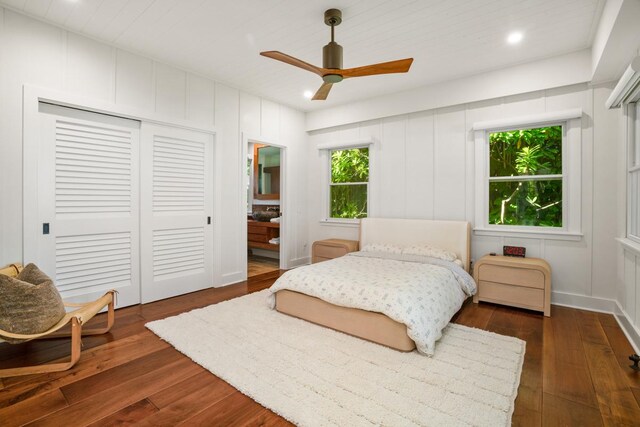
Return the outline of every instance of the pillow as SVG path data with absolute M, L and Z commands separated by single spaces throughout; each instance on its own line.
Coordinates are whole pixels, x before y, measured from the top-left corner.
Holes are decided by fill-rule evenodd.
M 28 264 L 16 278 L 0 275 L 0 329 L 17 334 L 35 334 L 47 331 L 65 316 L 66 311 L 60 295 L 52 280 L 33 264 Z M 24 341 L 23 340 L 0 337 L 10 343 L 16 343 Z
M 455 253 L 443 249 L 437 248 L 424 244 L 414 245 L 407 247 L 403 249 L 402 253 L 408 255 L 419 255 L 432 257 L 451 262 L 457 259 L 457 257 Z
M 402 247 L 395 245 L 391 244 L 375 243 L 371 243 L 373 244 L 368 244 L 361 248 L 361 252 L 381 252 L 398 254 L 402 254 Z

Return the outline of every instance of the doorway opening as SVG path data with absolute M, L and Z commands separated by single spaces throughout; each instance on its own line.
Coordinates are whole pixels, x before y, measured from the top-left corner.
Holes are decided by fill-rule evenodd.
M 281 177 L 282 149 L 276 146 L 248 140 L 247 155 L 247 173 L 248 177 L 247 196 L 247 276 L 251 277 L 279 270 L 281 255 L 281 211 L 280 213 L 282 182 Z

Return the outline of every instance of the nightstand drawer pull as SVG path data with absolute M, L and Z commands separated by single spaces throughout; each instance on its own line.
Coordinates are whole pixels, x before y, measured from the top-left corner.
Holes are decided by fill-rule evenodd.
M 506 304 L 519 307 L 540 310 L 544 310 L 544 290 L 524 287 L 516 287 L 509 285 L 484 281 L 480 281 L 479 292 L 479 298 L 484 301 Z
M 496 265 L 489 265 L 485 264 L 480 266 L 480 277 L 484 280 L 492 282 L 501 283 L 518 286 L 525 287 L 544 289 L 545 283 L 545 279 L 544 275 L 541 271 L 524 268 L 505 267 Z

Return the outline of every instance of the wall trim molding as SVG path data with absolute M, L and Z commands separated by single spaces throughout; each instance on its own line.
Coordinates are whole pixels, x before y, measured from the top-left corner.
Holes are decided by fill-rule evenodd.
M 552 291 L 551 303 L 555 305 L 592 311 L 612 314 L 616 313 L 617 302 L 615 300 L 584 295 L 556 291 Z
M 502 118 L 494 120 L 484 121 L 473 123 L 472 128 L 473 131 L 488 130 L 500 130 L 514 127 L 531 126 L 547 124 L 551 122 L 562 122 L 582 117 L 583 113 L 581 108 L 559 111 L 553 111 L 540 114 L 529 115 L 518 117 Z
M 311 262 L 309 255 L 304 257 L 302 257 L 291 259 L 289 260 L 288 264 L 288 268 L 290 269 L 310 264 Z
M 495 228 L 484 228 L 478 227 L 473 229 L 474 235 L 481 236 L 491 236 L 517 238 L 531 238 L 551 240 L 581 241 L 584 237 L 584 233 L 575 233 L 563 231 L 559 232 L 549 231 L 530 230 L 522 231 L 512 229 L 502 230 Z
M 616 302 L 616 312 L 614 312 L 614 316 L 618 322 L 625 335 L 637 354 L 640 354 L 640 332 L 634 325 L 627 314 L 622 308 L 618 302 Z
M 47 88 L 36 86 L 29 84 L 23 84 L 23 104 L 24 108 L 35 105 L 39 102 L 49 103 L 65 107 L 89 111 L 94 113 L 110 115 L 155 124 L 180 128 L 201 132 L 216 134 L 216 128 L 213 126 L 190 121 L 186 119 L 178 119 L 161 114 L 154 111 L 127 106 L 104 101 Z
M 211 287 L 217 288 L 227 286 L 247 280 L 246 276 L 243 277 L 243 271 L 237 271 L 230 273 L 226 273 L 220 276 L 222 281 L 220 283 L 216 283 Z
M 340 142 L 338 141 L 331 141 L 318 144 L 317 147 L 318 150 L 329 150 L 349 148 L 355 147 L 372 146 L 375 142 L 373 138 L 369 137 L 370 138 L 366 138 L 349 141 Z
M 640 255 L 640 244 L 630 239 L 626 238 L 616 238 L 616 240 L 624 250 L 627 250 L 632 252 L 637 255 Z
M 442 108 L 556 88 L 591 82 L 591 49 L 585 49 L 580 51 L 545 59 L 490 71 L 462 78 L 436 83 L 418 88 L 313 111 L 306 112 L 306 132 L 388 117 Z
M 608 109 L 615 108 L 619 108 L 624 102 L 632 102 L 632 100 L 637 93 L 637 90 L 640 85 L 640 56 L 636 56 L 631 62 L 617 83 L 608 99 L 606 100 L 605 105 Z

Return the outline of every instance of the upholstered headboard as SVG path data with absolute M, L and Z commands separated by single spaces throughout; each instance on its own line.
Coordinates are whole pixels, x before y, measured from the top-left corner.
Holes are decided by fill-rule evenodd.
M 447 221 L 412 219 L 368 218 L 363 218 L 360 224 L 360 248 L 371 243 L 385 243 L 406 246 L 414 244 L 426 244 L 454 252 L 463 263 L 465 269 L 469 271 L 470 255 L 470 223 L 463 221 Z

